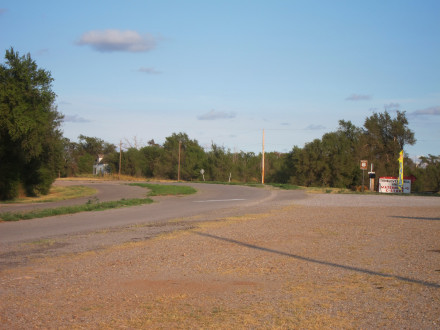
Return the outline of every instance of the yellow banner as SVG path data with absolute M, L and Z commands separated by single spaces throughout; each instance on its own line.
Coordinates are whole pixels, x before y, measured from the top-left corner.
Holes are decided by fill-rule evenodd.
M 403 163 L 404 155 L 403 150 L 402 150 L 399 155 L 399 170 L 398 183 L 398 187 L 400 192 L 403 192 Z

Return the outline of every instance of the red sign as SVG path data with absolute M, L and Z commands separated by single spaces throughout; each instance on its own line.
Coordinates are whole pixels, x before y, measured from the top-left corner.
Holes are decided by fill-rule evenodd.
M 403 191 L 400 191 L 398 187 L 398 178 L 396 177 L 380 177 L 379 182 L 379 187 L 378 191 L 382 193 L 408 193 L 408 195 L 411 191 L 411 180 L 409 180 L 405 178 L 403 184 Z

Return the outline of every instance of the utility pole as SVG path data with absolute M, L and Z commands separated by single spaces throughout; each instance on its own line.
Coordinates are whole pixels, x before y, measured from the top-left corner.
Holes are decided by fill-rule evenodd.
M 264 184 L 265 168 L 265 153 L 264 149 L 265 145 L 265 132 L 263 128 L 262 146 L 262 184 Z
M 122 140 L 120 140 L 120 148 L 119 163 L 118 179 L 119 181 L 120 179 L 121 172 L 121 168 L 122 152 Z
M 180 182 L 180 166 L 181 150 L 181 143 L 183 142 L 179 141 L 179 145 L 178 158 L 178 182 Z

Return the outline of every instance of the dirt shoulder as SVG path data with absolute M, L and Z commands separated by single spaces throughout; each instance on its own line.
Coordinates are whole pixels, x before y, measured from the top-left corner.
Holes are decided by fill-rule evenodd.
M 436 199 L 391 198 L 382 203 L 374 196 L 362 202 L 356 195 L 319 195 L 291 203 L 284 193 L 279 201 L 255 208 L 247 214 L 237 216 L 179 219 L 163 224 L 122 228 L 23 244 L 19 249 L 9 251 L 11 262 L 0 271 L 0 323 L 9 328 L 224 328 L 429 328 L 440 328 L 440 205 Z M 83 245 L 100 240 L 102 244 Z

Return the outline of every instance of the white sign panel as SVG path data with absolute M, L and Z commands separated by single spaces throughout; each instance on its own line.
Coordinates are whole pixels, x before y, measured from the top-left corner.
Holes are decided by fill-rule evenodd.
M 384 193 L 400 193 L 400 191 L 398 187 L 398 179 L 396 178 L 380 178 L 379 181 L 379 192 Z M 403 193 L 408 193 L 408 195 L 411 191 L 411 180 L 406 180 L 405 178 L 403 186 Z

